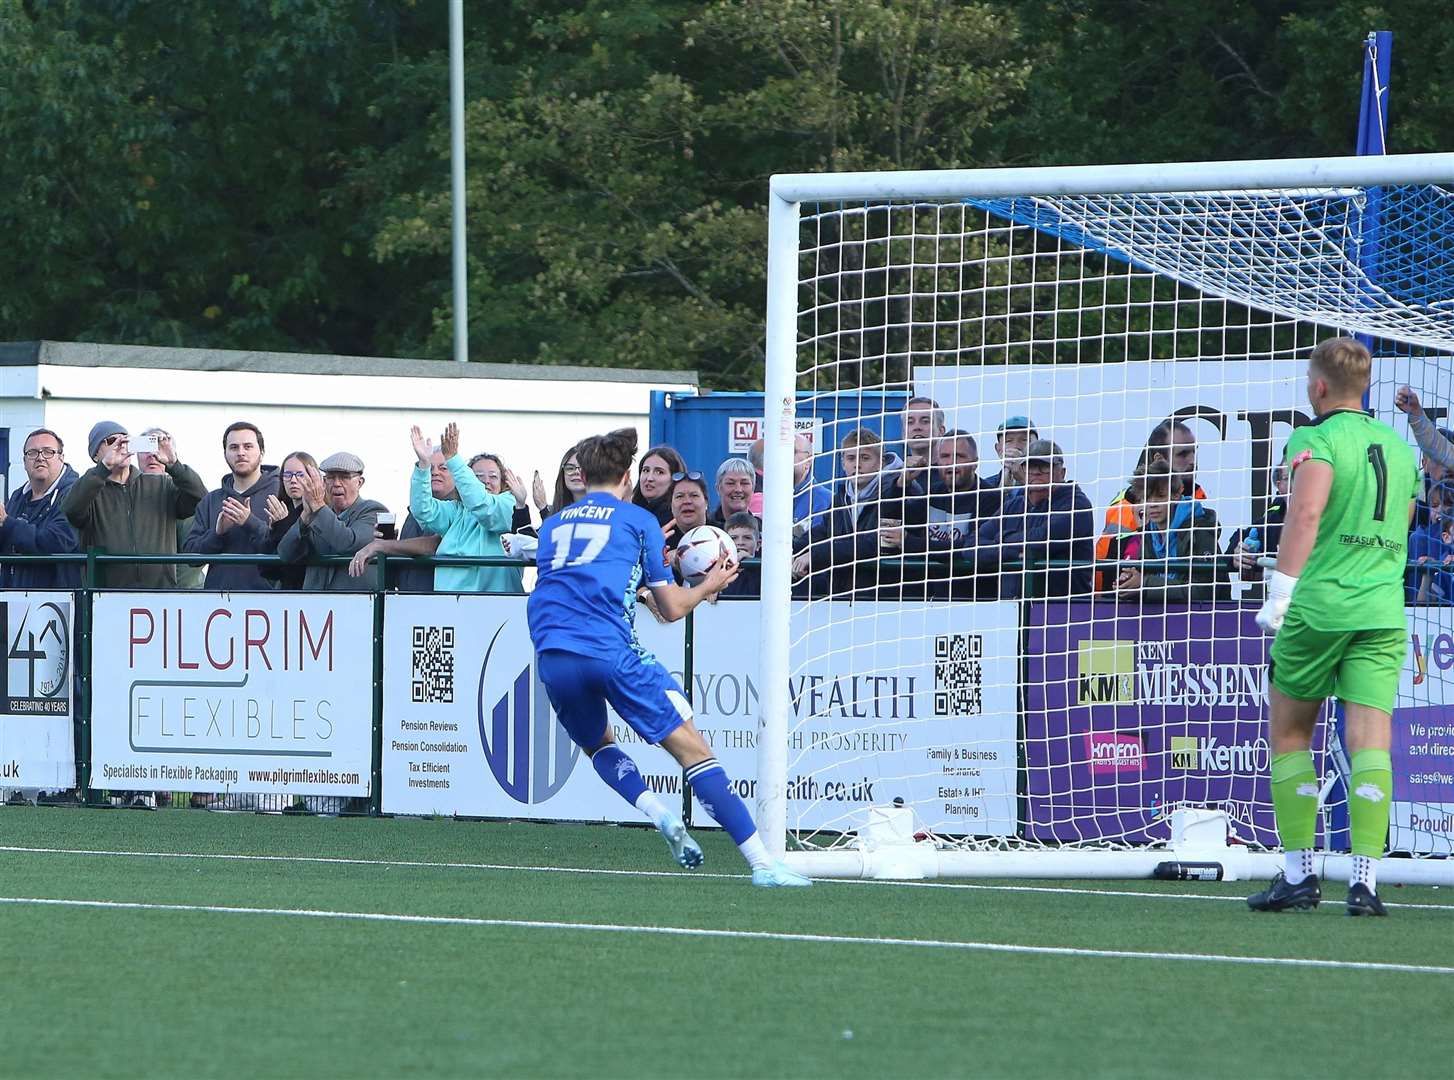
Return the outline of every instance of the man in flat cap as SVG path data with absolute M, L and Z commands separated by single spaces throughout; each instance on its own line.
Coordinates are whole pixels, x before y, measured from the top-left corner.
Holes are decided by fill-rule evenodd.
M 62 505 L 62 512 L 77 532 L 80 551 L 97 548 L 109 554 L 177 554 L 177 522 L 191 516 L 207 490 L 197 473 L 179 461 L 170 436 L 159 439 L 155 454 L 164 471 L 148 474 L 134 464 L 127 428 L 113 421 L 101 421 L 91 428 L 87 449 L 95 466 L 76 479 Z M 103 584 L 119 588 L 177 588 L 177 568 L 171 564 L 109 564 L 104 569 Z
M 999 572 L 1001 598 L 1082 596 L 1091 593 L 1095 524 L 1091 502 L 1077 485 L 1068 481 L 1061 448 L 1049 439 L 1037 439 L 1030 444 L 1024 457 L 1025 485 L 1007 492 L 999 515 L 984 522 L 980 529 L 975 553 L 981 572 Z
M 302 563 L 315 556 L 352 556 L 373 540 L 378 516 L 388 510 L 381 503 L 360 498 L 364 479 L 364 464 L 358 456 L 348 452 L 338 452 L 324 459 L 319 470 L 308 466 L 303 482 L 303 495 L 300 517 L 278 544 L 278 555 L 286 561 Z M 303 590 L 350 591 L 369 591 L 373 581 L 368 577 L 352 578 L 344 564 L 335 566 L 308 566 L 303 583 Z

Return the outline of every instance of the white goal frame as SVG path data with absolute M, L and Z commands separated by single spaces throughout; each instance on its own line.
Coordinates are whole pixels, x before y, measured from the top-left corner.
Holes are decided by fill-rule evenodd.
M 757 823 L 767 849 L 796 869 L 817 877 L 1147 878 L 1157 864 L 1177 857 L 1167 848 L 1104 850 L 1058 848 L 993 851 L 940 850 L 927 843 L 889 851 L 854 848 L 787 852 L 787 774 L 791 705 L 789 701 L 794 423 L 797 397 L 799 220 L 801 203 L 885 201 L 1194 192 L 1224 192 L 1454 183 L 1454 153 L 1134 165 L 777 175 L 771 178 L 767 267 L 764 500 L 762 550 L 760 719 L 758 744 Z M 1454 884 L 1454 858 L 1440 859 L 1384 859 L 1378 877 L 1387 883 Z M 1280 854 L 1230 847 L 1224 864 L 1228 877 L 1269 878 L 1282 866 Z M 1328 854 L 1319 869 L 1335 879 L 1346 875 L 1351 859 Z

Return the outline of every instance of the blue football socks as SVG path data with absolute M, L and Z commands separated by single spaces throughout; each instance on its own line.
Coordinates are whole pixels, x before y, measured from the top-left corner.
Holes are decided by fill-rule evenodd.
M 638 799 L 647 789 L 637 764 L 616 745 L 612 744 L 597 750 L 591 758 L 592 764 L 599 776 L 629 803 L 635 806 Z

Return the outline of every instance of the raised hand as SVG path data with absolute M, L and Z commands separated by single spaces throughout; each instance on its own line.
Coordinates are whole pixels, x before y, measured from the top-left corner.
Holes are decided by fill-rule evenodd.
M 1418 394 L 1406 385 L 1399 388 L 1395 397 L 1395 405 L 1401 411 L 1415 418 L 1423 417 L 1423 410 Z
M 517 507 L 523 507 L 527 505 L 527 498 L 524 484 L 512 470 L 504 469 L 503 480 L 508 490 L 513 494 Z
M 427 468 L 431 466 L 434 449 L 432 442 L 424 436 L 419 426 L 415 425 L 410 430 L 412 445 L 421 465 Z
M 164 433 L 157 433 L 158 446 L 155 455 L 156 459 L 164 465 L 169 465 L 177 463 L 179 459 L 171 435 Z
M 131 455 L 128 436 L 122 435 L 115 442 L 103 447 L 100 458 L 100 464 L 109 471 L 114 472 L 123 465 L 130 461 Z
M 252 508 L 249 500 L 245 500 L 234 498 L 226 498 L 223 504 L 223 512 L 228 513 L 234 524 L 239 526 L 246 525 L 252 515 Z
M 537 509 L 543 513 L 548 505 L 548 497 L 540 472 L 536 470 L 533 477 L 532 488 L 532 499 Z
M 215 526 L 216 532 L 220 535 L 230 531 L 234 526 L 243 524 L 251 514 L 250 507 L 240 503 L 236 498 L 226 497 L 221 505 Z
M 323 507 L 326 501 L 326 489 L 324 480 L 318 469 L 312 466 L 305 466 L 306 474 L 302 482 L 304 503 L 309 513 L 315 513 Z
M 440 451 L 447 462 L 458 453 L 459 441 L 459 430 L 457 424 L 451 422 L 446 427 L 441 437 Z
M 269 495 L 266 500 L 265 509 L 270 523 L 275 524 L 287 518 L 289 513 L 287 506 L 275 495 Z

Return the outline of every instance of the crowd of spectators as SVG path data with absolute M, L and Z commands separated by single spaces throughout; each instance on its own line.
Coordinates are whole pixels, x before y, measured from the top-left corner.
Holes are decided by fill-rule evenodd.
M 37 428 L 22 443 L 25 478 L 0 508 L 0 555 L 46 556 L 97 550 L 112 555 L 182 556 L 182 561 L 106 562 L 103 582 L 107 587 L 354 591 L 385 587 L 410 592 L 523 593 L 539 523 L 587 494 L 575 447 L 565 448 L 551 490 L 537 472 L 530 490 L 496 453 L 462 454 L 459 427 L 450 423 L 435 444 L 417 426 L 408 434 L 415 465 L 407 494 L 407 513 L 400 528 L 386 504 L 364 495 L 367 466 L 355 451 L 337 450 L 320 460 L 299 449 L 268 465 L 263 430 L 241 419 L 221 433 L 224 476 L 212 491 L 181 458 L 173 435 L 155 426 L 134 437 L 118 422 L 99 421 L 88 432 L 84 468 L 71 465 L 60 433 Z M 799 598 L 960 599 L 1107 597 L 1118 602 L 1182 603 L 1230 598 L 1232 575 L 1256 590 L 1279 545 L 1289 500 L 1290 470 L 1280 460 L 1270 468 L 1265 509 L 1221 544 L 1223 529 L 1197 476 L 1197 443 L 1188 425 L 1171 418 L 1153 427 L 1124 486 L 1099 516 L 1069 470 L 1066 454 L 1025 415 L 1008 416 L 993 432 L 999 472 L 982 476 L 978 441 L 972 432 L 946 428 L 944 411 L 929 398 L 914 397 L 900 418 L 901 442 L 890 443 L 869 426 L 853 427 L 836 440 L 831 483 L 815 478 L 814 438 L 801 433 L 794 442 L 791 541 L 793 594 Z M 699 525 L 713 524 L 726 531 L 745 568 L 723 595 L 729 598 L 760 596 L 764 451 L 760 440 L 744 457 L 728 457 L 709 475 L 694 469 L 674 447 L 655 445 L 640 458 L 632 501 L 656 515 L 672 559 L 678 538 Z M 1454 431 L 1436 426 L 1407 387 L 1398 396 L 1422 451 L 1425 487 L 1410 528 L 1406 590 L 1410 603 L 1454 603 Z M 82 583 L 79 561 L 0 561 L 0 589 L 71 589 Z M 126 792 L 136 805 L 152 805 L 166 793 Z M 499 558 L 492 565 L 458 561 L 479 555 Z M 194 805 L 212 805 L 217 796 L 194 795 Z M 228 557 L 275 556 L 256 563 Z
M 149 428 L 136 438 L 114 421 L 97 422 L 88 433 L 84 472 L 68 463 L 61 435 L 43 428 L 26 437 L 22 453 L 26 477 L 0 510 L 0 554 L 60 554 L 99 549 L 111 555 L 193 555 L 191 563 L 107 562 L 104 585 L 133 588 L 368 590 L 379 586 L 414 592 L 521 593 L 529 579 L 506 559 L 529 559 L 539 523 L 587 493 L 574 446 L 565 449 L 551 490 L 538 472 L 530 490 L 496 453 L 462 454 L 460 429 L 450 423 L 436 444 L 416 427 L 409 435 L 415 463 L 402 527 L 384 503 L 366 495 L 366 464 L 354 451 L 338 450 L 319 460 L 299 449 L 268 465 L 264 432 L 254 423 L 238 419 L 221 434 L 225 474 L 210 492 L 163 428 Z M 1181 602 L 1230 598 L 1232 575 L 1257 587 L 1266 558 L 1276 554 L 1288 501 L 1289 473 L 1279 461 L 1271 471 L 1266 511 L 1222 541 L 1223 529 L 1197 476 L 1197 443 L 1186 423 L 1170 418 L 1151 429 L 1125 486 L 1099 516 L 1069 470 L 1066 454 L 1025 415 L 1009 415 L 993 432 L 999 472 L 982 476 L 978 441 L 972 432 L 946 429 L 944 412 L 931 398 L 913 397 L 900 418 L 901 442 L 891 443 L 869 426 L 853 427 L 836 441 L 832 482 L 815 479 L 813 437 L 800 433 L 794 446 L 792 579 L 797 597 L 969 599 L 1106 596 L 1140 601 Z M 763 511 L 762 441 L 742 457 L 727 457 L 710 475 L 695 470 L 673 446 L 653 446 L 640 458 L 632 501 L 655 514 L 671 547 L 686 532 L 706 523 L 726 530 L 747 567 L 726 595 L 757 596 Z M 1424 454 L 1426 493 L 1410 532 L 1409 600 L 1454 603 L 1454 433 L 1434 426 L 1411 393 L 1401 400 Z M 0 562 L 0 587 L 71 588 L 81 581 L 77 562 Z M 495 565 L 390 561 L 382 578 L 377 561 L 386 556 L 502 557 Z M 219 557 L 275 555 L 261 564 Z

